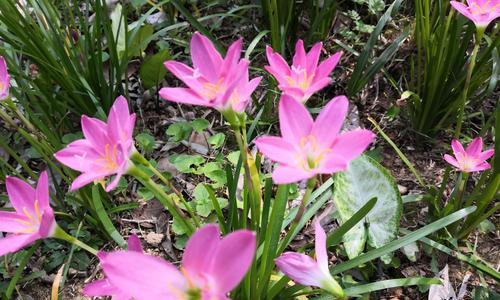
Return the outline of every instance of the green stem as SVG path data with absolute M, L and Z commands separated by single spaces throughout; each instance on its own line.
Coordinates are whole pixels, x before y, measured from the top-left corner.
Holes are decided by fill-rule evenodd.
M 86 244 L 74 237 L 65 232 L 65 231 L 56 224 L 56 227 L 53 236 L 55 238 L 63 240 L 68 242 L 85 250 L 94 255 L 97 255 L 98 251 L 90 246 Z
M 459 188 L 457 193 L 455 202 L 454 209 L 453 211 L 457 211 L 462 205 L 462 200 L 466 185 L 469 175 L 469 173 L 463 173 L 462 179 L 460 183 Z
M 18 127 L 15 123 L 14 121 L 8 114 L 5 110 L 1 109 L 0 110 L 0 116 L 7 124 L 15 129 L 19 128 Z
M 11 98 L 10 98 L 3 100 L 3 103 L 15 113 L 21 121 L 26 127 L 30 132 L 37 132 L 34 126 L 33 125 L 24 115 L 19 109 L 16 105 Z
M 175 203 L 172 197 L 166 194 L 164 190 L 156 183 L 151 179 L 151 177 L 142 171 L 136 166 L 132 165 L 126 173 L 134 177 L 139 181 L 156 196 L 156 197 L 167 209 L 171 213 L 174 218 L 183 223 L 186 228 L 189 236 L 195 231 L 194 225 L 189 222 L 187 217 L 182 211 Z
M 181 192 L 177 190 L 171 182 L 159 171 L 143 156 L 138 152 L 134 152 L 131 157 L 132 160 L 141 164 L 148 168 L 152 172 L 160 179 L 163 184 L 164 184 L 172 191 L 177 195 L 180 201 L 195 223 L 196 227 L 201 227 L 201 223 L 196 214 L 191 207 L 187 202 Z
M 484 28 L 477 28 L 476 38 L 475 43 L 471 57 L 469 63 L 467 67 L 466 81 L 465 81 L 463 93 L 461 95 L 461 100 L 459 108 L 459 114 L 455 130 L 454 137 L 459 138 L 461 131 L 464 116 L 464 112 L 466 103 L 468 96 L 468 92 L 470 84 L 473 71 L 476 61 L 476 59 L 480 45 L 481 40 L 484 33 Z

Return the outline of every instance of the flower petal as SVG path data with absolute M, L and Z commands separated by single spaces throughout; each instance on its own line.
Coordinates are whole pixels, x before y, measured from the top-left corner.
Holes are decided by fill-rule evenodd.
M 18 214 L 14 212 L 0 211 L 0 232 L 3 232 L 14 233 L 22 231 L 26 229 L 26 225 L 23 224 L 22 221 L 29 221 L 26 217 L 22 215 L 18 215 Z
M 489 163 L 485 162 L 482 163 L 477 165 L 469 169 L 468 172 L 474 172 L 486 170 L 491 168 L 491 165 Z
M 123 143 L 128 143 L 132 139 L 132 135 L 134 127 L 135 119 L 135 114 L 131 115 L 129 109 L 127 101 L 125 97 L 119 96 L 115 101 L 110 111 L 108 118 L 108 127 L 110 136 L 116 143 L 119 141 Z
M 321 283 L 324 279 L 324 275 L 317 262 L 310 257 L 306 255 L 298 253 L 292 252 L 285 252 L 279 257 L 275 261 L 276 265 L 281 271 L 295 282 L 303 285 L 320 287 Z
M 476 22 L 475 17 L 474 15 L 470 13 L 468 7 L 462 3 L 455 1 L 450 1 L 451 6 L 459 12 L 464 16 L 470 20 L 474 22 Z
M 36 195 L 34 189 L 27 183 L 18 178 L 8 176 L 6 179 L 6 187 L 10 202 L 17 212 L 23 214 L 23 208 L 27 208 L 30 213 L 34 211 L 34 203 Z
M 325 272 L 329 273 L 328 264 L 328 259 L 326 243 L 326 234 L 321 225 L 319 220 L 318 219 L 315 223 L 315 249 L 316 259 L 319 267 Z
M 129 236 L 127 244 L 128 244 L 128 249 L 129 251 L 133 251 L 141 253 L 143 253 L 143 249 L 140 240 L 137 235 L 133 234 Z
M 39 238 L 36 234 L 12 234 L 0 239 L 0 257 L 6 254 L 17 252 L 19 250 L 30 244 Z
M 217 285 L 217 289 L 221 294 L 225 294 L 235 288 L 243 278 L 247 272 L 253 260 L 256 249 L 256 237 L 254 233 L 248 230 L 239 230 L 225 236 L 220 242 L 214 255 L 212 268 L 211 268 L 209 273 L 215 281 Z
M 465 151 L 463 147 L 459 141 L 455 139 L 453 139 L 451 143 L 451 147 L 453 151 L 456 158 L 459 159 L 465 157 L 466 152 Z
M 223 64 L 223 60 L 220 54 L 216 49 L 211 41 L 206 37 L 197 32 L 196 31 L 191 40 L 190 47 L 191 58 L 193 62 L 193 66 L 198 69 L 199 69 L 203 76 L 213 82 L 216 82 L 219 76 L 219 71 Z
M 348 160 L 342 156 L 337 154 L 336 152 L 332 153 L 328 153 L 325 158 L 321 161 L 319 167 L 317 168 L 317 172 L 323 174 L 330 174 L 346 170 L 349 162 L 349 160 Z
M 221 74 L 218 76 L 221 77 L 226 76 L 232 72 L 237 66 L 240 59 L 243 41 L 240 37 L 238 40 L 232 43 L 228 49 L 228 50 L 221 69 Z
M 483 146 L 483 142 L 481 137 L 477 137 L 470 142 L 465 151 L 469 157 L 476 157 L 481 153 Z
M 187 271 L 194 274 L 208 270 L 210 268 L 214 254 L 220 242 L 220 236 L 219 227 L 214 224 L 208 224 L 194 233 L 188 241 L 182 258 L 182 266 Z
M 306 52 L 305 52 L 303 40 L 299 39 L 296 43 L 295 48 L 295 53 L 293 59 L 293 67 L 298 68 L 306 69 L 307 65 Z
M 494 149 L 490 149 L 480 153 L 477 157 L 477 160 L 481 161 L 485 161 L 494 155 Z
M 212 104 L 201 97 L 190 89 L 186 88 L 164 88 L 166 87 L 160 89 L 159 94 L 162 98 L 170 101 L 179 103 L 197 105 L 205 106 L 209 107 L 213 106 Z
M 281 133 L 284 139 L 294 145 L 300 145 L 301 139 L 309 135 L 313 124 L 313 119 L 305 107 L 300 103 L 294 99 L 286 95 L 283 95 L 280 100 L 279 107 L 279 120 Z
M 285 84 L 286 82 L 285 77 L 290 75 L 290 68 L 284 58 L 279 54 L 274 52 L 270 46 L 266 46 L 266 53 L 267 59 L 269 63 L 269 66 L 265 66 L 265 69 L 275 77 L 280 84 Z
M 109 295 L 113 296 L 113 300 L 130 300 L 131 296 L 123 293 L 119 288 L 112 285 L 106 278 L 102 280 L 98 280 L 91 283 L 87 284 L 83 290 L 83 294 L 87 296 L 109 296 Z
M 373 141 L 375 137 L 375 134 L 369 130 L 361 129 L 350 131 L 343 133 L 337 137 L 332 146 L 333 154 L 339 155 L 343 157 L 348 161 L 352 160 L 359 156 Z
M 315 173 L 301 169 L 289 166 L 284 165 L 280 165 L 275 168 L 272 174 L 272 177 L 275 184 L 287 184 L 301 181 L 313 177 Z
M 452 156 L 447 154 L 444 155 L 444 160 L 453 166 L 459 169 L 461 169 L 461 167 L 457 160 Z
M 73 180 L 72 185 L 71 183 L 70 191 L 74 191 L 84 186 L 97 180 L 99 180 L 108 175 L 110 174 L 106 173 L 102 173 L 86 172 L 88 173 L 83 173 Z
M 314 74 L 317 68 L 323 44 L 321 43 L 323 42 L 316 42 L 307 54 L 306 58 L 307 62 L 307 74 L 310 75 Z
M 316 119 L 314 124 L 312 128 L 311 134 L 315 136 L 319 144 L 324 145 L 327 147 L 331 146 L 340 130 L 347 114 L 348 106 L 348 99 L 344 96 L 337 96 L 330 101 L 321 111 Z
M 49 188 L 47 171 L 45 171 L 40 174 L 36 189 L 35 190 L 36 198 L 39 202 L 39 209 L 41 210 L 45 210 L 46 208 L 50 208 Z
M 52 236 L 55 230 L 55 223 L 56 225 L 54 213 L 52 209 L 53 208 L 47 207 L 42 213 L 41 219 L 40 221 L 40 225 L 38 229 L 38 234 L 41 238 L 45 238 L 50 237 Z
M 319 66 L 317 67 L 315 77 L 314 76 L 314 81 L 318 80 L 325 77 L 328 77 L 329 75 L 336 66 L 340 60 L 341 57 L 343 53 L 342 51 L 339 51 L 325 60 L 321 62 Z
M 264 137 L 257 138 L 254 142 L 260 152 L 273 161 L 282 163 L 287 164 L 294 164 L 296 161 L 296 154 L 292 145 L 281 137 L 264 136 Z

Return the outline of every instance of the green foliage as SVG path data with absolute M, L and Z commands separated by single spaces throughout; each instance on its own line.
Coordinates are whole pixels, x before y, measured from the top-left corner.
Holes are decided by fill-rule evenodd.
M 140 149 L 145 153 L 149 153 L 153 151 L 155 146 L 155 138 L 151 135 L 147 133 L 143 132 L 143 133 L 138 134 L 135 138 Z
M 169 49 L 162 49 L 157 53 L 153 55 L 146 58 L 141 66 L 139 73 L 143 84 L 146 89 L 157 87 L 166 74 L 167 72 L 166 68 L 162 64 L 171 57 Z

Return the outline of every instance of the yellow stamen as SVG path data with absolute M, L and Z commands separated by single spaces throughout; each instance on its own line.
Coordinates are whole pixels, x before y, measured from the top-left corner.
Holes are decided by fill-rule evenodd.
M 212 99 L 214 99 L 217 95 L 219 93 L 223 90 L 223 82 L 224 78 L 219 78 L 219 79 L 216 83 L 208 82 L 203 83 L 203 87 L 205 88 L 205 91 L 203 91 L 202 96 L 211 100 Z
M 39 202 L 37 198 L 34 203 L 35 213 L 38 220 L 39 221 L 40 221 L 42 217 L 39 209 Z
M 118 168 L 117 157 L 117 144 L 113 145 L 113 149 L 112 150 L 110 149 L 111 145 L 110 144 L 106 144 L 104 149 L 105 151 L 104 156 L 100 158 L 96 161 L 103 164 L 103 167 L 101 171 L 110 171 L 114 170 Z

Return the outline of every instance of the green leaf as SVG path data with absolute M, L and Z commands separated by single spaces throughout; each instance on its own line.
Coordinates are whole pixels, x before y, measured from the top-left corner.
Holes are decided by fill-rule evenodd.
M 391 288 L 414 285 L 426 285 L 441 284 L 441 280 L 437 278 L 414 277 L 415 278 L 406 278 L 385 280 L 361 285 L 348 288 L 344 290 L 346 295 L 351 297 L 365 294 L 376 291 L 383 290 Z M 330 297 L 325 299 L 331 299 Z
M 220 148 L 223 144 L 225 140 L 225 135 L 222 133 L 218 133 L 214 135 L 209 137 L 207 140 L 210 145 L 212 145 L 213 148 L 216 149 Z
M 218 188 L 223 186 L 227 183 L 227 179 L 226 174 L 219 162 L 210 162 L 206 164 L 205 164 L 196 171 L 200 173 L 201 173 L 214 182 L 214 188 Z
M 343 237 L 345 248 L 349 258 L 354 258 L 364 251 L 366 241 L 371 247 L 378 248 L 393 240 L 398 234 L 400 219 L 402 211 L 402 200 L 398 190 L 397 186 L 389 172 L 374 160 L 367 156 L 363 155 L 355 160 L 351 161 L 346 171 L 335 175 L 334 195 L 333 199 L 338 209 L 342 222 L 346 222 L 372 198 L 377 198 L 377 202 L 375 206 L 365 217 L 365 218 L 347 232 Z M 382 259 L 387 263 L 391 261 L 391 256 L 386 256 Z
M 152 152 L 154 150 L 155 142 L 155 138 L 151 135 L 147 133 L 141 133 L 137 135 L 135 139 L 142 150 L 143 152 L 148 153 Z
M 208 120 L 200 118 L 193 120 L 191 123 L 192 126 L 195 131 L 200 134 L 209 127 L 210 123 Z
M 122 14 L 122 5 L 118 3 L 115 7 L 111 13 L 110 17 L 113 36 L 116 42 L 116 47 L 117 53 L 121 55 L 121 53 L 125 50 L 126 46 L 126 32 L 125 28 L 126 24 L 125 23 L 126 21 Z
M 128 53 L 128 55 L 133 56 L 142 56 L 144 51 L 148 45 L 154 32 L 154 29 L 152 25 L 147 24 L 141 27 L 140 28 L 137 33 L 133 38 L 131 42 L 129 47 L 129 51 L 132 51 L 132 53 Z M 163 60 L 162 62 L 161 60 L 160 65 L 165 71 L 165 69 L 163 65 Z
M 402 251 L 405 255 L 411 262 L 415 262 L 417 261 L 417 257 L 416 253 L 419 252 L 418 244 L 415 242 L 413 242 L 401 248 Z
M 207 218 L 214 209 L 213 203 L 209 192 L 203 183 L 199 183 L 195 188 L 193 192 L 193 195 L 195 199 L 196 205 L 196 212 L 201 216 Z M 228 200 L 221 198 L 217 198 L 218 203 L 220 208 L 225 208 L 228 204 Z
M 101 199 L 102 195 L 97 184 L 92 187 L 92 198 L 94 207 L 98 217 L 105 231 L 120 247 L 124 248 L 127 244 L 123 237 L 121 235 L 113 224 L 106 211 L 102 203 Z
M 140 68 L 139 74 L 145 89 L 149 89 L 153 87 L 158 86 L 164 77 L 166 75 L 167 71 L 163 64 L 167 60 L 171 57 L 170 53 L 168 49 L 164 49 L 153 55 L 146 58 Z
M 192 125 L 188 122 L 183 121 L 181 122 L 177 122 L 172 124 L 167 128 L 166 133 L 169 137 L 170 136 L 173 142 L 179 142 L 188 138 L 191 133 L 192 129 Z
M 186 173 L 190 173 L 194 172 L 194 169 L 190 168 L 193 166 L 197 167 L 201 165 L 205 160 L 204 159 L 201 155 L 195 155 L 179 154 L 181 155 L 175 154 L 177 155 L 171 155 L 169 159 L 172 164 L 176 167 L 179 172 Z

